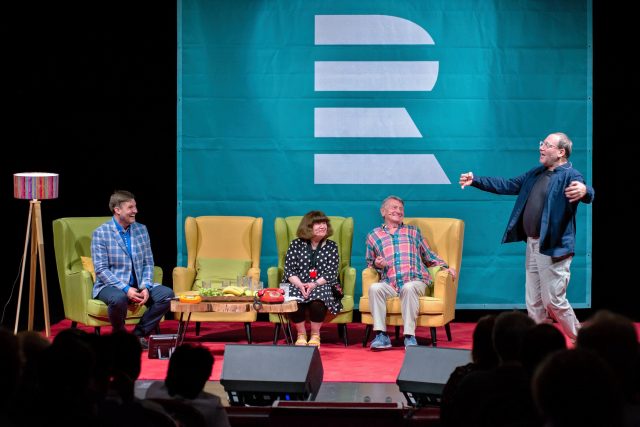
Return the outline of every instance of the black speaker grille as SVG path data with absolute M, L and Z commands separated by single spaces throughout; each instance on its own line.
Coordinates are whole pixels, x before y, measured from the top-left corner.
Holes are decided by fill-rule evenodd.
M 439 397 L 451 373 L 459 366 L 465 365 L 471 361 L 471 350 L 418 346 L 407 348 L 404 361 L 396 382 L 400 390 L 407 398 L 409 404 L 414 405 L 416 401 L 439 404 Z
M 313 400 L 317 394 L 323 379 L 323 368 L 318 349 L 314 347 L 244 345 L 234 345 L 230 344 L 225 346 L 224 363 L 220 382 L 228 393 L 231 404 L 269 404 L 275 400 Z

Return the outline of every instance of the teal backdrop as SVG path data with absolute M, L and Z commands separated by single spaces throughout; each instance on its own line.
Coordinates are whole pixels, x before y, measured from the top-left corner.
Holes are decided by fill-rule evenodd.
M 178 265 L 185 265 L 184 220 L 187 216 L 214 215 L 243 215 L 264 217 L 261 269 L 265 283 L 267 267 L 276 265 L 276 249 L 273 225 L 276 216 L 300 215 L 317 208 L 330 215 L 353 216 L 355 225 L 352 260 L 358 276 L 356 303 L 360 294 L 366 233 L 381 223 L 379 204 L 390 193 L 404 198 L 406 217 L 456 217 L 465 221 L 465 238 L 457 308 L 524 308 L 524 243 L 500 244 L 515 197 L 494 195 L 471 188 L 461 190 L 457 183 L 461 172 L 509 177 L 518 176 L 538 163 L 538 142 L 553 131 L 565 131 L 574 142 L 571 161 L 591 184 L 592 128 L 592 65 L 591 1 L 580 0 L 546 1 L 316 0 L 184 0 L 178 3 Z M 574 308 L 591 306 L 591 207 L 583 204 L 578 210 L 576 251 L 568 294 Z

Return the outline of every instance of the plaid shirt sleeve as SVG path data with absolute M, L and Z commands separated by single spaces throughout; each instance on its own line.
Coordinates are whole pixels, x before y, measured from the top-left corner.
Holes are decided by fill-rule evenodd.
M 377 269 L 374 264 L 375 259 L 378 255 L 377 249 L 375 243 L 375 237 L 373 231 L 367 235 L 366 244 L 366 251 L 365 258 L 367 266 L 371 268 Z

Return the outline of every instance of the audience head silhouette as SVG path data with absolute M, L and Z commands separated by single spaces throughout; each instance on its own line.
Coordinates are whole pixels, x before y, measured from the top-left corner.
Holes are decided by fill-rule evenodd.
M 509 311 L 501 313 L 497 316 L 493 330 L 493 341 L 495 350 L 498 355 L 501 363 L 512 362 L 521 362 L 522 347 L 526 333 L 535 326 L 535 322 L 529 316 L 519 311 Z
M 134 398 L 134 392 L 135 382 L 141 371 L 141 362 L 142 348 L 138 339 L 135 335 L 125 331 L 117 331 L 105 337 L 111 350 L 111 355 L 109 377 L 109 390 L 125 402 L 131 402 Z
M 557 328 L 550 324 L 541 323 L 536 325 L 526 332 L 523 343 L 522 358 L 523 365 L 529 375 L 532 375 L 537 366 L 541 363 L 547 355 L 557 351 L 566 349 L 566 339 L 562 332 Z
M 82 330 L 74 329 L 67 329 L 57 334 L 51 345 L 41 352 L 37 368 L 37 378 L 36 397 L 34 402 L 38 402 L 38 406 L 31 409 L 27 416 L 34 418 L 29 421 L 34 424 L 39 424 L 44 422 L 56 425 L 78 425 L 91 422 L 95 415 L 95 405 L 98 398 L 93 392 L 94 371 L 96 362 L 95 352 L 89 343 L 88 334 Z
M 599 355 L 610 367 L 627 398 L 631 399 L 633 395 L 639 391 L 640 375 L 638 371 L 638 360 L 639 356 L 637 332 L 631 320 L 621 315 L 604 310 L 596 313 L 579 332 L 577 342 L 577 348 L 590 350 Z
M 485 315 L 479 319 L 473 333 L 472 356 L 472 361 L 481 368 L 486 369 L 494 367 L 498 364 L 498 357 L 495 351 L 492 338 L 496 317 L 495 315 Z
M 175 349 L 170 359 L 165 384 L 170 396 L 174 396 L 178 395 L 188 399 L 195 399 L 202 390 L 211 375 L 214 362 L 213 356 L 207 348 L 184 344 Z
M 579 349 L 557 351 L 546 358 L 535 372 L 532 384 L 533 397 L 537 407 L 546 425 L 554 427 L 571 427 L 575 426 L 586 427 L 621 426 L 623 405 L 621 395 L 614 379 L 612 371 L 602 359 L 593 352 Z

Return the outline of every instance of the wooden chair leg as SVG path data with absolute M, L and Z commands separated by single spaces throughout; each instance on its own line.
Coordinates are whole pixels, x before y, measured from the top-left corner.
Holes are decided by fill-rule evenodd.
M 77 324 L 79 324 L 75 321 L 72 321 L 71 324 L 71 328 L 77 328 Z
M 366 325 L 365 330 L 364 337 L 362 345 L 364 347 L 366 347 L 369 339 L 369 336 L 372 330 L 372 325 Z
M 395 337 L 396 341 L 399 341 L 400 337 L 400 326 L 395 326 Z
M 195 322 L 195 335 L 198 336 L 200 335 L 200 332 L 201 322 Z
M 281 325 L 279 322 L 274 324 L 274 330 L 273 345 L 276 345 L 278 340 L 281 326 Z
M 450 328 L 450 323 L 448 323 L 444 326 L 445 328 L 445 330 L 448 341 L 452 341 L 451 329 Z
M 252 344 L 251 325 L 251 323 L 249 322 L 245 322 L 245 329 L 247 337 L 248 343 L 248 344 Z
M 431 327 L 430 329 L 432 344 L 432 345 L 434 348 L 437 344 L 436 328 L 435 327 Z

